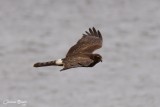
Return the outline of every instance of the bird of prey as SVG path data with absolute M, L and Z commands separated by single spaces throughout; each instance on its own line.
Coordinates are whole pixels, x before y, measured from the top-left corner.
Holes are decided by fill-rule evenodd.
M 92 67 L 94 66 L 101 61 L 102 63 L 102 56 L 99 54 L 93 54 L 93 51 L 102 47 L 102 36 L 99 30 L 96 30 L 93 26 L 92 30 L 90 27 L 89 29 L 89 33 L 87 30 L 83 35 L 81 39 L 79 40 L 78 41 L 75 45 L 71 47 L 65 57 L 65 58 L 60 59 L 46 62 L 39 62 L 34 64 L 33 66 L 35 67 L 52 66 L 63 66 L 63 69 L 59 70 L 61 71 L 66 70 L 71 68 L 82 67 Z

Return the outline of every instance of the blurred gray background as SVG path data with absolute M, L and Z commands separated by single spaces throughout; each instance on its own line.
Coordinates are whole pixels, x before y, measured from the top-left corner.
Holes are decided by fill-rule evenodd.
M 0 0 L 0 107 L 19 107 L 23 106 L 32 107 L 159 107 L 160 103 L 160 0 Z M 88 28 L 93 26 L 101 31 L 104 40 L 103 47 L 96 52 L 99 53 L 103 56 L 103 62 L 98 64 L 92 68 L 82 68 L 72 69 L 62 72 L 58 72 L 62 67 L 54 67 L 34 68 L 32 67 L 35 62 L 52 60 L 64 57 L 69 48 L 77 42 L 77 41 Z M 27 101 L 26 105 L 9 103 L 4 105 L 4 101 L 11 101 L 15 100 Z

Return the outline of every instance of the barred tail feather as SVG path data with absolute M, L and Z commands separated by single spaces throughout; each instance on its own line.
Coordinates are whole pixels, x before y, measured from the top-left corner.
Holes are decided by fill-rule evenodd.
M 53 65 L 58 66 L 63 66 L 63 64 L 57 64 L 56 61 L 50 61 L 46 62 L 39 62 L 34 64 L 33 66 L 35 67 L 39 67 L 50 66 L 55 66 Z

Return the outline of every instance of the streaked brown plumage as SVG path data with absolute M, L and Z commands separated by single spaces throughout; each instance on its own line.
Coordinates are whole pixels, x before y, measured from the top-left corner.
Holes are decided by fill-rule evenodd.
M 89 29 L 89 33 L 87 30 L 85 35 L 84 33 L 82 37 L 74 46 L 73 46 L 69 49 L 68 53 L 67 53 L 65 58 L 57 60 L 46 62 L 39 62 L 34 64 L 34 67 L 51 66 L 64 66 L 64 68 L 60 70 L 60 71 L 72 68 L 81 67 L 92 67 L 98 63 L 98 62 L 102 61 L 102 59 L 101 55 L 97 54 L 93 54 L 93 51 L 102 47 L 102 36 L 99 30 L 97 31 L 93 26 L 92 30 L 90 27 Z

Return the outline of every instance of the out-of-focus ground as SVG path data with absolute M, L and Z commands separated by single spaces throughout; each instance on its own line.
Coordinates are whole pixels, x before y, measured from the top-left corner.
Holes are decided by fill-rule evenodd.
M 0 0 L 0 107 L 19 107 L 23 106 L 32 107 L 159 107 L 160 103 L 160 0 L 78 0 L 8 0 Z M 59 58 L 63 58 L 70 47 L 76 43 L 77 41 L 88 28 L 93 26 L 101 31 L 104 40 L 103 47 L 96 52 L 99 53 L 103 56 L 103 63 L 98 64 L 92 68 L 80 68 L 72 69 L 62 72 L 58 72 L 62 67 L 56 67 L 34 68 L 32 66 L 35 62 L 53 60 Z M 26 105 L 9 103 L 3 104 L 7 101 L 12 101 L 15 100 L 27 101 Z

